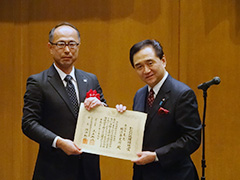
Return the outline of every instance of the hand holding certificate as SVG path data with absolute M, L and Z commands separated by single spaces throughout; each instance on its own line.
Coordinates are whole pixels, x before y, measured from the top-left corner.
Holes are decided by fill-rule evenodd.
M 145 113 L 132 111 L 127 110 L 127 111 L 121 114 L 114 108 L 105 107 L 101 106 L 95 108 L 89 111 L 86 110 L 82 102 L 81 105 L 76 128 L 74 142 L 85 152 L 128 160 L 135 160 L 138 158 L 137 153 L 141 152 L 142 150 L 143 134 L 147 115 Z

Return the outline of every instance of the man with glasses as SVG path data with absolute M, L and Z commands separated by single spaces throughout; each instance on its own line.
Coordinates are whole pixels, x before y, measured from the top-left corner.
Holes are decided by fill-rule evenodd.
M 39 151 L 35 168 L 33 179 L 38 180 L 100 180 L 99 156 L 91 154 L 83 153 L 79 147 L 73 141 L 80 102 L 84 102 L 85 108 L 89 110 L 97 106 L 105 105 L 106 102 L 103 95 L 102 90 L 95 75 L 75 68 L 73 63 L 77 60 L 80 42 L 80 33 L 72 24 L 66 23 L 61 23 L 56 26 L 50 31 L 48 47 L 53 58 L 54 62 L 50 68 L 38 74 L 33 75 L 28 78 L 27 83 L 26 92 L 24 96 L 24 102 L 22 124 L 22 129 L 25 135 L 39 144 Z M 95 90 L 100 94 L 100 100 L 95 97 L 86 98 L 86 94 L 90 89 Z

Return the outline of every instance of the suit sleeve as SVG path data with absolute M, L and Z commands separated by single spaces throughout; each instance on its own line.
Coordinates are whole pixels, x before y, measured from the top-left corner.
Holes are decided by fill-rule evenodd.
M 35 76 L 32 76 L 28 78 L 27 83 L 26 92 L 24 96 L 24 105 L 23 110 L 22 125 L 22 129 L 23 133 L 31 139 L 41 144 L 52 146 L 53 141 L 56 136 L 57 135 L 50 131 L 48 129 L 41 125 L 42 118 L 43 104 L 43 100 L 44 98 L 40 84 L 34 77 Z
M 96 88 L 98 93 L 100 94 L 100 101 L 106 104 L 106 101 L 103 94 L 102 89 L 97 79 L 97 88 Z
M 198 148 L 201 142 L 201 123 L 200 118 L 198 112 L 198 107 L 195 95 L 193 91 L 192 90 L 188 90 L 188 91 L 183 92 L 179 97 L 176 103 L 175 112 L 174 119 L 175 117 L 176 126 L 178 127 L 179 131 L 179 138 L 174 142 L 173 142 L 155 150 L 157 154 L 159 161 L 163 167 L 172 165 L 182 159 L 189 156 Z

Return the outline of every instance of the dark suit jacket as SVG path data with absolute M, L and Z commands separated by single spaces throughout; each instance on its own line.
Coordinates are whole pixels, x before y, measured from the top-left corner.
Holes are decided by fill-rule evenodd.
M 74 116 L 73 109 L 70 100 L 60 77 L 53 65 L 50 68 L 38 74 L 30 76 L 27 81 L 27 85 L 26 92 L 24 96 L 24 103 L 22 123 L 22 129 L 25 135 L 38 143 L 39 143 L 39 151 L 35 168 L 33 179 L 40 180 L 54 180 L 52 179 L 61 180 L 100 180 L 99 156 L 85 153 L 79 156 L 68 156 L 61 150 L 52 147 L 53 140 L 57 136 L 72 140 L 74 139 L 75 128 L 77 120 Z M 83 102 L 86 94 L 90 89 L 96 90 L 100 93 L 101 101 L 105 102 L 102 91 L 96 76 L 90 73 L 75 69 L 75 73 L 78 85 L 80 102 Z
M 197 173 L 194 165 L 190 157 L 191 154 L 199 147 L 201 139 L 201 122 L 199 117 L 197 101 L 194 92 L 186 85 L 174 79 L 169 74 L 157 95 L 152 108 L 148 113 L 144 134 L 143 147 L 143 151 L 156 151 L 159 161 L 147 164 L 142 166 L 134 165 L 134 180 L 194 180 L 198 179 Z M 148 93 L 148 88 L 146 86 L 138 90 L 134 98 L 133 110 L 144 112 L 146 108 L 145 106 Z M 167 114 L 159 114 L 158 111 L 160 102 L 165 98 L 165 102 L 161 106 L 170 112 Z

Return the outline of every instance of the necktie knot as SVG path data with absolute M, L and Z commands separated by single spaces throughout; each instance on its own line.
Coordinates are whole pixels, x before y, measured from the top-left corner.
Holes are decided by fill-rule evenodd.
M 63 79 L 67 82 L 71 82 L 72 76 L 70 75 L 65 75 L 67 76 Z
M 154 100 L 154 92 L 152 88 L 149 92 L 147 102 L 148 100 L 148 104 L 150 108 L 152 107 Z

